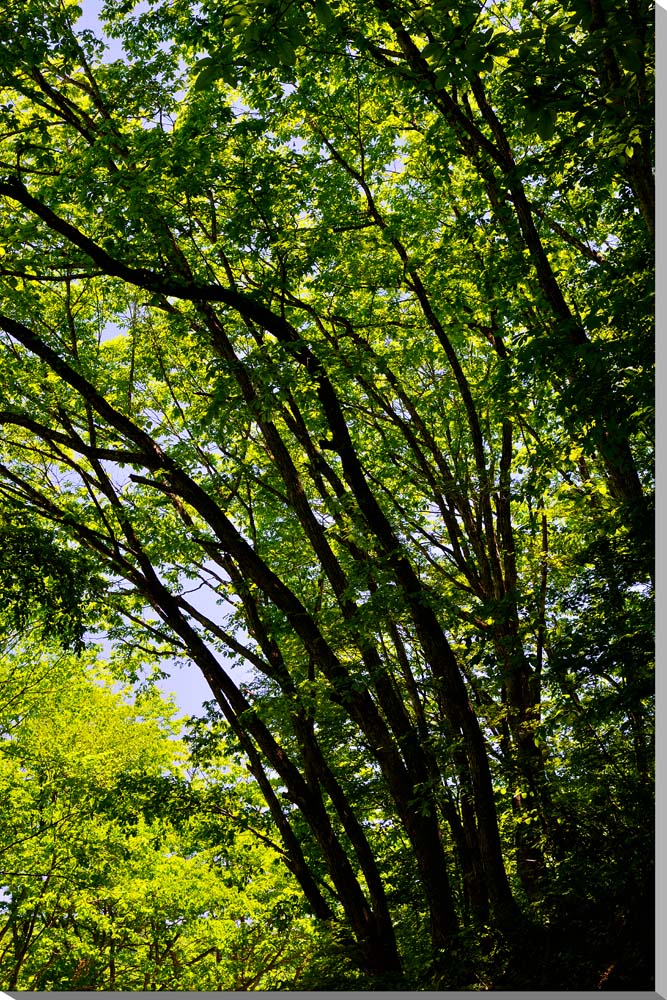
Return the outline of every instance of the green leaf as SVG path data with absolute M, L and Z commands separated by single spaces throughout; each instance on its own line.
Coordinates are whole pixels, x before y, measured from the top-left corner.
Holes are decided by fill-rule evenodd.
M 195 82 L 194 87 L 195 92 L 198 92 L 211 89 L 216 82 L 224 77 L 226 70 L 222 67 L 213 63 L 206 66 L 198 75 Z
M 333 27 L 336 21 L 336 17 L 327 0 L 315 0 L 314 5 L 316 16 L 325 28 L 329 28 Z
M 552 109 L 546 109 L 539 111 L 535 118 L 535 127 L 541 139 L 545 141 L 551 140 L 554 136 L 557 117 L 556 112 Z
M 296 52 L 290 40 L 283 34 L 277 33 L 272 40 L 274 50 L 279 59 L 281 64 L 293 67 L 296 63 Z
M 618 53 L 618 60 L 622 67 L 630 73 L 635 74 L 641 73 L 643 68 L 643 61 L 641 53 L 633 46 L 627 45 L 619 48 Z

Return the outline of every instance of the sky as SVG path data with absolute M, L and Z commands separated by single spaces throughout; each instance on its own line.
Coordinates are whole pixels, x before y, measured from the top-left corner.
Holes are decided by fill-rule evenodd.
M 182 664 L 178 662 L 165 661 L 160 664 L 160 668 L 169 674 L 168 678 L 158 682 L 158 687 L 166 694 L 172 693 L 181 714 L 193 715 L 202 714 L 202 702 L 211 700 L 213 695 L 199 668 L 193 664 Z M 189 593 L 187 597 L 199 610 L 215 621 L 221 615 L 214 596 L 210 591 L 206 595 Z M 224 669 L 238 682 L 249 679 L 252 669 L 234 666 L 227 660 L 216 653 L 217 658 Z M 244 641 L 245 636 L 239 636 L 239 641 Z
M 194 665 L 181 666 L 170 663 L 162 663 L 161 668 L 170 672 L 170 677 L 157 683 L 158 687 L 166 694 L 173 694 L 180 715 L 195 715 L 202 714 L 202 705 L 204 701 L 211 700 L 213 696 L 208 685 L 198 667 Z
M 99 19 L 99 14 L 103 6 L 102 0 L 80 0 L 82 15 L 75 25 L 77 31 L 90 30 L 99 38 L 104 40 L 108 46 L 105 61 L 123 58 L 123 50 L 120 42 L 110 38 L 106 35 Z

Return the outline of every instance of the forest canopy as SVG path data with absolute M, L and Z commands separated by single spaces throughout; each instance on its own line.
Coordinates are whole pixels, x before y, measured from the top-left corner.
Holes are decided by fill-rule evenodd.
M 212 692 L 207 714 L 190 724 L 190 749 L 204 761 L 222 750 L 243 774 L 283 875 L 275 875 L 300 931 L 325 935 L 309 972 L 290 958 L 277 988 L 543 989 L 652 988 L 653 619 L 653 24 L 645 0 L 303 0 L 106 1 L 97 33 L 87 26 L 93 4 L 56 0 L 8 0 L 0 28 L 0 590 L 5 662 L 29 635 L 51 651 L 54 688 L 74 690 L 57 657 L 95 667 L 94 639 L 104 638 L 126 683 L 141 684 L 170 659 L 202 672 Z M 204 820 L 208 879 L 216 882 L 213 820 Z M 84 909 L 106 934 L 116 918 L 87 897 Z M 157 791 L 128 805 L 149 826 Z M 94 989 L 143 989 L 113 984 L 108 961 Z M 202 801 L 187 798 L 195 829 Z M 261 888 L 248 906 L 259 920 Z

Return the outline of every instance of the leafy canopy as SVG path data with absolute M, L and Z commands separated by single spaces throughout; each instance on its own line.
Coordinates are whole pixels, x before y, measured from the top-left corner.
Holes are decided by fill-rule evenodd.
M 223 737 L 252 775 L 272 837 L 312 916 L 328 928 L 333 980 L 365 975 L 373 987 L 594 988 L 650 981 L 639 900 L 651 880 L 633 858 L 650 854 L 652 620 L 652 27 L 644 0 L 510 0 L 502 3 L 384 0 L 105 3 L 101 23 L 125 55 L 111 59 L 72 3 L 29 2 L 11 6 L 0 30 L 1 364 L 0 496 L 5 553 L 0 560 L 9 623 L 79 647 L 86 626 L 131 652 L 128 676 L 171 655 L 203 671 L 215 703 L 192 736 L 203 754 Z M 629 928 L 621 953 L 614 951 L 616 907 Z M 603 844 L 615 880 L 598 866 Z

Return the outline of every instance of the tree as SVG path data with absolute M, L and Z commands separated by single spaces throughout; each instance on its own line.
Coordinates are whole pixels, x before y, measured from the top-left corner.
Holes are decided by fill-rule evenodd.
M 243 770 L 218 752 L 206 769 L 191 767 L 181 742 L 174 738 L 173 708 L 149 690 L 130 702 L 92 651 L 79 658 L 53 650 L 40 654 L 34 644 L 15 649 L 0 661 L 3 697 L 0 705 L 2 818 L 0 848 L 0 977 L 6 988 L 36 990 L 269 989 L 304 966 L 316 946 L 309 920 L 302 914 L 296 882 L 288 875 L 270 838 L 261 831 L 265 825 L 255 791 Z
M 89 606 L 90 621 L 119 640 L 184 657 L 201 669 L 267 803 L 286 863 L 319 920 L 343 919 L 355 940 L 361 966 L 380 983 L 399 983 L 405 961 L 394 884 L 397 857 L 430 937 L 431 983 L 477 982 L 480 962 L 461 963 L 458 942 L 486 927 L 510 950 L 539 932 L 558 866 L 577 854 L 577 832 L 566 823 L 572 760 L 559 756 L 578 699 L 576 732 L 588 731 L 598 710 L 631 733 L 635 757 L 617 762 L 644 809 L 650 781 L 650 411 L 651 233 L 650 24 L 643 4 L 518 2 L 500 4 L 316 3 L 155 4 L 142 14 L 110 1 L 105 8 L 107 30 L 122 41 L 128 59 L 105 63 L 100 41 L 75 27 L 75 6 L 25 4 L 4 23 L 2 170 L 5 307 L 2 488 L 5 505 L 45 526 L 59 545 L 93 553 L 107 583 L 104 603 Z M 591 680 L 606 645 L 612 700 Z M 592 630 L 564 629 L 575 607 Z M 229 660 L 252 670 L 252 681 L 239 683 Z M 580 974 L 596 983 L 598 956 Z M 599 614 L 613 592 L 614 614 Z

